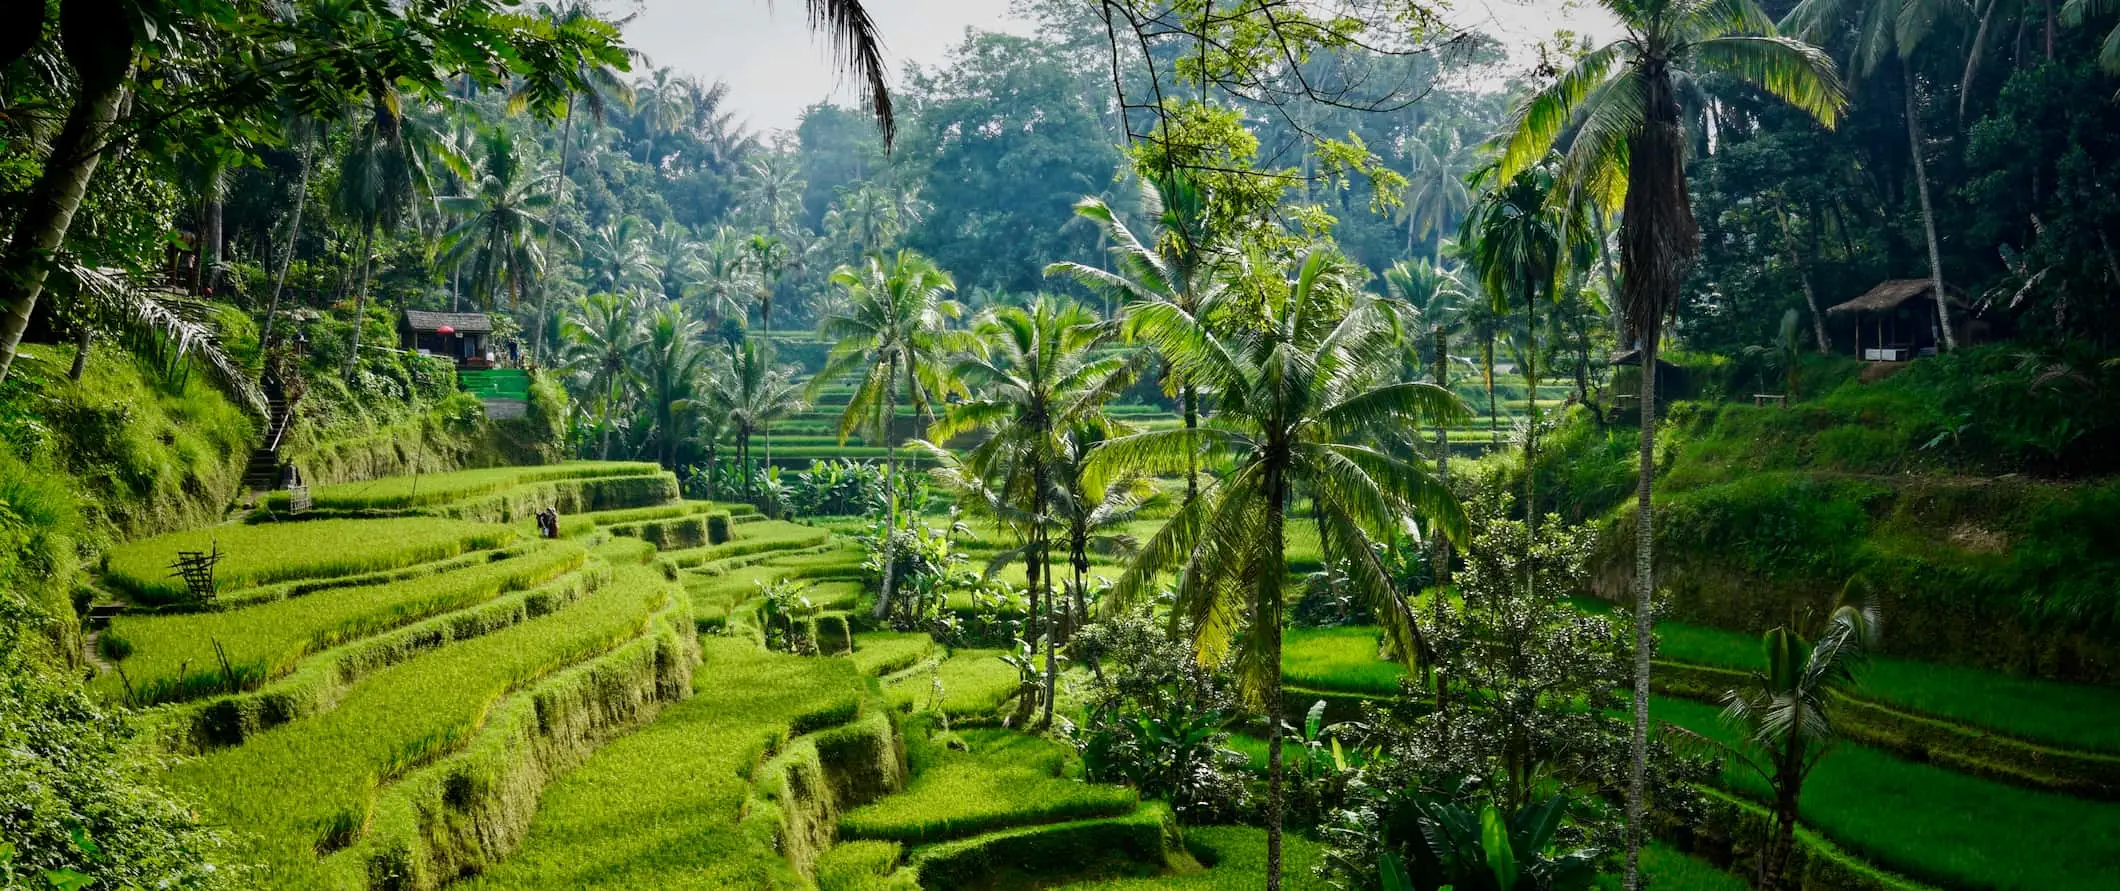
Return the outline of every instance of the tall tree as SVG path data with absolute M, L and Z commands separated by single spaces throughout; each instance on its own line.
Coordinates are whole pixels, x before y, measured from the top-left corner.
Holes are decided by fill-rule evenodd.
M 1198 317 L 1219 291 L 1219 254 L 1208 223 L 1209 197 L 1191 175 L 1180 171 L 1167 176 L 1144 179 L 1141 192 L 1144 212 L 1156 226 L 1144 243 L 1102 198 L 1086 197 L 1075 205 L 1076 214 L 1095 223 L 1105 233 L 1114 270 L 1074 262 L 1057 262 L 1046 267 L 1046 276 L 1070 278 L 1101 295 L 1125 304 L 1127 314 L 1149 305 L 1167 305 L 1187 315 Z M 1174 363 L 1167 363 L 1167 383 L 1179 398 L 1185 430 L 1197 429 L 1200 418 L 1200 389 L 1197 382 L 1187 379 Z M 1197 463 L 1187 466 L 1187 502 L 1199 492 Z
M 954 365 L 949 376 L 964 383 L 972 397 L 953 404 L 928 431 L 929 439 L 941 443 L 961 433 L 983 428 L 991 434 L 969 452 L 963 463 L 1028 517 L 1029 547 L 1024 551 L 1033 583 L 1034 613 L 1042 602 L 1045 651 L 1044 725 L 1052 721 L 1057 673 L 1056 647 L 1060 633 L 1054 591 L 1051 549 L 1056 491 L 1069 482 L 1060 473 L 1059 460 L 1066 447 L 1060 438 L 1074 427 L 1092 420 L 1130 381 L 1131 362 L 1124 356 L 1096 353 L 1109 331 L 1092 312 L 1076 303 L 1040 297 L 1027 307 L 1002 306 L 985 312 L 972 326 L 973 351 Z
M 1774 25 L 1751 0 L 1694 3 L 1677 0 L 1600 0 L 1626 30 L 1626 35 L 1583 56 L 1566 72 L 1518 106 L 1505 133 L 1498 175 L 1509 178 L 1543 160 L 1570 124 L 1580 124 L 1557 171 L 1563 193 L 1586 192 L 1602 207 L 1622 204 L 1620 311 L 1641 351 L 1640 434 L 1636 512 L 1634 757 L 1626 799 L 1628 834 L 1624 878 L 1628 891 L 1639 889 L 1639 850 L 1645 815 L 1649 674 L 1652 651 L 1653 540 L 1651 527 L 1658 348 L 1664 322 L 1676 309 L 1678 292 L 1697 255 L 1699 238 L 1688 195 L 1685 159 L 1689 144 L 1678 101 L 1678 82 L 1716 73 L 1760 87 L 1832 127 L 1847 99 L 1831 60 L 1814 46 L 1776 35 Z
M 1287 580 L 1286 527 L 1289 505 L 1299 492 L 1309 496 L 1327 564 L 1347 566 L 1350 591 L 1374 609 L 1399 654 L 1411 662 L 1425 651 L 1411 606 L 1393 584 L 1371 543 L 1392 538 L 1404 516 L 1421 516 L 1455 539 L 1467 530 L 1463 510 L 1428 468 L 1368 443 L 1424 423 L 1445 423 L 1463 416 L 1463 408 L 1449 392 L 1428 383 L 1374 384 L 1394 376 L 1396 327 L 1379 301 L 1354 289 L 1352 264 L 1324 250 L 1305 258 L 1291 281 L 1263 289 L 1257 317 L 1218 327 L 1168 302 L 1135 307 L 1126 324 L 1188 377 L 1217 393 L 1217 411 L 1199 428 L 1138 433 L 1109 441 L 1092 458 L 1095 479 L 1112 479 L 1128 471 L 1175 472 L 1200 453 L 1225 470 L 1172 516 L 1150 540 L 1111 591 L 1109 603 L 1122 609 L 1144 595 L 1159 573 L 1179 571 L 1174 612 L 1190 627 L 1203 660 L 1214 661 L 1236 647 L 1239 685 L 1268 718 L 1267 889 L 1279 889 L 1282 863 L 1284 705 L 1280 685 L 1283 588 Z
M 898 463 L 896 414 L 901 387 L 924 422 L 932 417 L 933 404 L 952 388 L 942 375 L 946 327 L 962 310 L 949 296 L 956 290 L 952 278 L 929 259 L 911 250 L 902 250 L 888 260 L 872 255 L 859 268 L 842 266 L 831 275 L 831 282 L 848 293 L 848 310 L 820 320 L 819 335 L 834 344 L 822 369 L 811 381 L 810 396 L 827 383 L 851 376 L 860 381 L 843 411 L 837 434 L 842 443 L 856 431 L 867 430 L 886 451 L 886 549 L 890 549 L 897 532 Z M 894 555 L 886 553 L 875 617 L 886 615 L 894 593 Z
M 532 178 L 524 168 L 520 145 L 512 134 L 497 129 L 485 134 L 485 151 L 473 192 L 439 200 L 442 210 L 458 215 L 462 220 L 441 239 L 442 256 L 451 266 L 470 269 L 469 287 L 482 306 L 492 308 L 498 295 L 505 294 L 511 307 L 517 306 L 533 281 L 542 271 L 544 258 L 537 250 L 537 239 L 550 229 L 550 221 L 541 214 L 550 210 L 551 199 L 545 178 Z
M 601 445 L 599 458 L 611 460 L 611 436 L 619 410 L 640 383 L 635 361 L 642 346 L 639 300 L 603 292 L 591 295 L 581 303 L 578 314 L 563 322 L 562 334 L 567 344 L 564 355 L 565 366 L 581 380 L 581 390 L 596 407 Z
M 651 288 L 657 284 L 657 261 L 649 245 L 649 229 L 639 217 L 625 216 L 591 230 L 581 242 L 581 265 L 586 277 L 585 283 L 591 291 L 618 293 Z
M 689 437 L 685 423 L 699 406 L 699 391 L 710 353 L 701 341 L 704 329 L 700 322 L 686 317 L 678 305 L 664 303 L 648 318 L 635 357 L 636 373 L 640 379 L 658 448 L 658 461 L 666 468 L 675 468 L 677 445 Z
M 1904 101 L 1904 117 L 1925 238 L 1942 339 L 1947 350 L 1957 347 L 1941 265 L 1940 244 L 1920 120 L 1921 99 L 1913 56 L 1939 23 L 1971 14 L 1966 0 L 1802 0 L 1786 16 L 1781 26 L 1790 33 L 1823 46 L 1846 35 L 1852 19 L 1854 44 L 1843 57 L 1854 76 L 1870 80 L 1888 55 L 1896 55 Z
M 758 493 L 752 487 L 758 475 L 753 473 L 750 447 L 752 435 L 770 426 L 772 421 L 785 418 L 803 410 L 805 403 L 793 366 L 774 366 L 775 351 L 771 343 L 757 339 L 750 339 L 734 350 L 724 372 L 718 375 L 729 429 L 733 434 L 747 499 L 755 499 Z M 770 466 L 769 451 L 765 459 Z
M 621 75 L 630 68 L 630 59 L 624 53 L 605 58 L 583 58 L 574 63 L 568 77 L 560 128 L 560 153 L 558 175 L 553 182 L 553 225 L 543 236 L 540 255 L 551 256 L 553 234 L 558 230 L 558 216 L 566 207 L 565 196 L 572 156 L 575 109 L 578 103 L 587 107 L 593 120 L 601 122 L 609 104 L 630 105 L 633 99 L 631 88 Z M 590 3 L 585 0 L 562 0 L 559 9 L 546 8 L 541 11 L 557 25 L 563 28 L 595 18 Z M 551 308 L 548 288 L 540 286 L 536 330 L 532 343 L 532 356 L 541 359 L 545 356 L 545 321 Z M 529 95 L 520 89 L 510 99 L 511 105 L 528 102 Z
M 1525 341 L 1517 352 L 1519 374 L 1526 381 L 1526 426 L 1523 456 L 1525 471 L 1525 514 L 1529 536 L 1535 541 L 1537 514 L 1535 466 L 1539 417 L 1537 402 L 1541 358 L 1539 305 L 1557 300 L 1568 237 L 1568 201 L 1555 193 L 1552 172 L 1546 168 L 1533 166 L 1483 193 L 1464 222 L 1460 238 L 1470 265 L 1499 314 L 1506 316 L 1513 304 L 1524 312 L 1524 325 L 1510 329 Z
M 1403 202 L 1395 210 L 1406 229 L 1406 254 L 1410 259 L 1417 238 L 1434 235 L 1434 265 L 1442 264 L 1445 238 L 1453 217 L 1469 209 L 1473 200 L 1465 180 L 1474 168 L 1476 147 L 1465 143 L 1456 128 L 1431 127 L 1442 132 L 1418 134 L 1407 140 L 1412 167 Z
M 393 232 L 401 222 L 420 219 L 420 204 L 433 202 L 427 163 L 431 157 L 440 157 L 457 167 L 464 166 L 462 159 L 447 150 L 430 124 L 398 110 L 406 104 L 395 92 L 373 95 L 341 158 L 334 207 L 353 222 L 359 235 L 359 252 L 354 259 L 358 269 L 351 339 L 342 374 L 350 380 L 358 366 L 360 338 L 366 319 L 375 234 Z

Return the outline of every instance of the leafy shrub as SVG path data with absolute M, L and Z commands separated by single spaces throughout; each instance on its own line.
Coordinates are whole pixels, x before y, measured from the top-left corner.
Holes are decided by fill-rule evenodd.
M 1068 644 L 1071 657 L 1092 667 L 1083 723 L 1068 728 L 1069 738 L 1081 754 L 1088 779 L 1131 785 L 1144 797 L 1169 801 L 1182 821 L 1196 823 L 1226 822 L 1247 811 L 1248 798 L 1242 773 L 1245 756 L 1228 748 L 1228 726 L 1239 713 L 1230 665 L 1200 666 L 1187 638 L 1171 634 L 1166 623 L 1143 611 L 1085 625 Z

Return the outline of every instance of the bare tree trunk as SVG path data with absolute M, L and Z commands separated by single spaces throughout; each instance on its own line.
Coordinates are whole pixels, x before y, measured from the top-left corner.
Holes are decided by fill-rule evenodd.
M 1625 346 L 1625 327 L 1621 306 L 1621 297 L 1617 283 L 1614 263 L 1609 249 L 1604 215 L 1602 209 L 1593 207 L 1591 215 L 1601 260 L 1599 267 L 1606 286 L 1614 333 L 1622 350 Z
M 286 279 L 295 254 L 301 229 L 301 223 L 312 167 L 315 139 L 312 135 L 305 143 L 302 161 L 302 170 L 289 229 L 287 244 L 280 268 L 276 275 L 260 337 L 260 350 L 269 347 L 276 315 Z
M 549 270 L 551 263 L 552 238 L 558 227 L 558 217 L 563 210 L 568 168 L 571 157 L 571 123 L 575 102 L 575 96 L 570 91 L 563 120 L 561 147 L 561 163 L 555 186 L 556 191 L 552 211 L 552 223 L 547 228 L 540 251 Z M 531 353 L 535 360 L 541 362 L 546 360 L 544 347 L 548 313 L 550 309 L 550 271 L 539 281 L 539 299 L 536 311 L 536 326 Z
M 1777 197 L 1777 212 L 1782 230 L 1785 255 L 1792 268 L 1797 272 L 1802 290 L 1808 306 L 1817 347 L 1821 354 L 1830 354 L 1830 344 L 1822 312 L 1807 267 L 1803 262 L 1798 252 L 1794 232 L 1787 213 L 1786 202 Z
M 355 297 L 356 303 L 349 349 L 342 375 L 350 382 L 358 363 L 358 353 L 361 331 L 365 321 L 365 308 L 367 303 L 370 280 L 372 245 L 375 223 L 365 223 L 361 244 L 360 269 Z
M 1041 579 L 1045 611 L 1045 686 L 1041 727 L 1050 727 L 1053 719 L 1057 680 L 1057 658 L 1056 653 L 1058 630 L 1056 619 L 1055 598 L 1052 581 L 1054 573 L 1050 558 L 1050 534 L 1045 505 L 1048 480 L 1047 462 L 1041 458 L 1038 467 L 1034 469 L 1034 520 L 1037 545 L 1044 568 Z
M 1181 386 L 1184 425 L 1188 435 L 1187 472 L 1185 504 L 1190 504 L 1198 494 L 1197 441 L 1189 438 L 1195 434 L 1198 424 L 1198 396 L 1196 388 L 1189 384 Z
M 81 381 L 85 373 L 85 367 L 89 352 L 93 335 L 93 329 L 85 319 L 77 321 L 76 350 L 68 375 L 69 380 L 76 383 Z
M 86 80 L 48 154 L 44 169 L 31 190 L 4 254 L 0 256 L 0 296 L 4 296 L 4 313 L 0 313 L 0 380 L 5 380 L 50 270 L 51 257 L 62 247 L 74 215 L 101 160 L 106 137 L 126 100 L 124 85 L 131 69 L 129 62 L 104 84 Z
M 1283 728 L 1285 707 L 1281 682 L 1281 653 L 1282 647 L 1280 574 L 1285 573 L 1285 534 L 1286 486 L 1283 468 L 1269 467 L 1266 475 L 1267 541 L 1269 552 L 1263 565 L 1272 578 L 1254 583 L 1257 600 L 1253 605 L 1253 633 L 1266 635 L 1265 674 L 1268 686 L 1264 692 L 1268 723 L 1267 734 L 1269 762 L 1268 789 L 1264 812 L 1267 834 L 1266 891 L 1279 891 L 1282 885 L 1284 796 Z
M 1927 174 L 1918 115 L 1919 105 L 1912 68 L 1903 60 L 1901 64 L 1905 86 L 1905 115 L 1931 270 L 1931 281 L 1937 308 L 1939 324 L 1945 350 L 1955 350 L 1957 345 L 1942 274 L 1939 243 Z
M 1629 783 L 1626 800 L 1628 842 L 1626 870 L 1630 888 L 1639 888 L 1639 845 L 1646 813 L 1646 776 L 1648 713 L 1653 637 L 1653 537 L 1651 500 L 1655 467 L 1654 455 L 1656 434 L 1655 405 L 1659 332 L 1651 329 L 1642 336 L 1641 356 L 1643 369 L 1640 387 L 1640 434 L 1638 459 L 1634 626 L 1635 633 L 1633 711 Z
M 1434 371 L 1437 385 L 1448 391 L 1448 332 L 1438 326 L 1434 333 L 1435 363 Z M 1447 536 L 1436 534 L 1434 575 L 1437 585 L 1448 584 L 1451 546 Z M 1436 426 L 1437 458 L 1438 476 L 1447 485 L 1449 478 L 1449 464 L 1450 452 L 1447 425 L 1438 422 Z
M 216 162 L 207 169 L 202 191 L 200 237 L 198 245 L 199 261 L 195 270 L 194 292 L 202 294 L 214 284 L 213 271 L 223 261 L 225 167 Z
M 1494 335 L 1489 332 L 1483 344 L 1483 358 L 1486 368 L 1485 383 L 1489 412 L 1491 446 L 1498 451 L 1501 446 L 1501 441 L 1496 396 L 1495 373 L 1495 354 Z
M 886 483 L 887 525 L 883 545 L 884 550 L 880 593 L 872 615 L 879 619 L 887 615 L 893 593 L 895 558 L 894 552 L 897 512 L 897 455 L 892 439 L 892 429 L 895 418 L 896 388 L 895 374 L 897 359 L 895 354 L 887 359 L 886 380 L 886 401 L 880 433 L 882 441 L 886 448 Z

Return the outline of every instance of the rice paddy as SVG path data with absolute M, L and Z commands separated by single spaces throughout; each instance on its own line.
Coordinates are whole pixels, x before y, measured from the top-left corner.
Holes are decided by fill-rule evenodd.
M 180 602 L 191 597 L 185 582 L 171 570 L 179 552 L 220 552 L 213 574 L 217 592 L 226 593 L 277 582 L 372 573 L 501 546 L 517 537 L 508 527 L 439 518 L 412 517 L 377 521 L 325 520 L 285 524 L 226 525 L 166 534 L 117 546 L 108 553 L 105 581 L 138 600 L 154 603 Z

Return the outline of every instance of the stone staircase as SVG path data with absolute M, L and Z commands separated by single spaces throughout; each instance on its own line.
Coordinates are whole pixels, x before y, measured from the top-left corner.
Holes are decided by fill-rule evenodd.
M 277 387 L 267 387 L 267 413 L 260 445 L 253 450 L 246 465 L 243 481 L 245 488 L 251 492 L 253 502 L 259 493 L 279 488 L 282 481 L 283 465 L 279 451 L 291 421 L 291 408 Z

